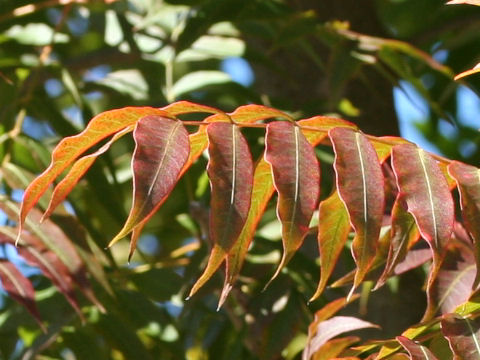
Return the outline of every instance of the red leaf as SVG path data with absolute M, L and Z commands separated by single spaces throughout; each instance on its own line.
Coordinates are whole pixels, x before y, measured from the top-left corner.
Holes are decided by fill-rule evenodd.
M 211 123 L 207 128 L 209 143 L 209 153 L 210 157 L 207 169 L 211 184 L 210 238 L 214 244 L 207 266 L 204 272 L 194 285 L 189 296 L 193 295 L 213 274 L 219 267 L 238 238 L 246 221 L 250 206 L 253 181 L 253 164 L 247 141 L 243 136 L 237 126 L 230 123 Z
M 438 360 L 435 356 L 428 348 L 417 343 L 403 336 L 397 336 L 396 339 L 408 352 L 411 360 Z
M 404 259 L 408 250 L 413 244 L 417 242 L 420 236 L 418 229 L 415 224 L 415 221 L 411 214 L 406 211 L 406 205 L 401 197 L 397 197 L 392 210 L 392 218 L 390 246 L 387 260 L 384 271 L 374 288 L 377 289 L 383 285 L 399 263 Z
M 234 247 L 232 248 L 226 261 L 226 272 L 224 285 L 219 302 L 219 307 L 222 305 L 231 289 L 240 271 L 257 226 L 270 198 L 274 192 L 273 182 L 270 165 L 266 162 L 263 156 L 257 163 L 255 168 L 252 201 L 247 220 L 245 225 Z M 354 127 L 356 126 L 344 120 L 323 116 L 317 116 L 307 119 L 301 120 L 297 122 L 306 138 L 312 146 L 319 144 L 326 136 L 326 132 L 333 127 L 337 126 Z
M 476 360 L 480 358 L 480 319 L 470 319 L 461 317 L 455 314 L 448 314 L 443 316 L 441 323 L 442 334 L 447 338 L 451 349 L 455 356 L 453 360 Z
M 42 217 L 42 221 L 50 216 L 57 206 L 64 200 L 81 178 L 93 164 L 97 157 L 106 152 L 114 142 L 129 132 L 133 131 L 134 127 L 130 126 L 118 132 L 105 144 L 98 150 L 91 154 L 85 156 L 76 161 L 65 177 L 57 185 L 54 190 L 47 209 Z
M 392 151 L 392 167 L 396 177 L 399 190 L 399 197 L 406 202 L 409 211 L 414 217 L 421 235 L 429 244 L 432 250 L 433 262 L 427 284 L 428 304 L 423 320 L 429 319 L 434 313 L 436 308 L 431 293 L 433 284 L 440 266 L 443 250 L 453 231 L 454 217 L 454 205 L 447 181 L 435 160 L 422 149 L 410 144 L 395 146 Z
M 0 258 L 0 280 L 1 280 L 3 289 L 15 300 L 21 304 L 30 312 L 44 332 L 46 332 L 45 328 L 42 323 L 40 317 L 34 298 L 34 289 L 31 283 L 13 264 L 6 260 Z
M 415 219 L 421 235 L 430 245 L 434 253 L 434 258 L 437 257 L 448 240 L 453 230 L 454 216 L 454 203 L 446 180 L 435 160 L 423 150 L 411 144 L 395 146 L 392 151 L 392 166 L 396 177 L 401 199 L 405 201 L 409 211 Z
M 268 123 L 265 141 L 266 142 L 265 159 L 271 165 L 275 189 L 278 193 L 277 214 L 282 224 L 282 238 L 284 250 L 282 260 L 271 280 L 275 278 L 301 245 L 308 230 L 310 220 L 317 205 L 320 189 L 320 168 L 313 148 L 301 132 L 300 128 L 291 122 L 278 122 Z
M 351 224 L 355 231 L 355 236 L 352 246 L 352 253 L 357 266 L 354 282 L 351 294 L 360 283 L 370 268 L 374 259 L 383 216 L 384 204 L 384 182 L 382 170 L 375 150 L 366 137 L 359 132 L 343 128 L 330 129 L 329 135 L 335 151 L 335 161 L 334 166 L 337 177 L 337 187 L 340 196 L 348 211 Z
M 102 113 L 94 117 L 89 123 L 85 130 L 74 136 L 65 138 L 57 145 L 52 154 L 52 161 L 48 168 L 31 183 L 25 191 L 19 217 L 20 232 L 27 214 L 35 205 L 51 183 L 71 164 L 83 153 L 89 148 L 96 144 L 107 137 L 128 127 L 135 124 L 141 117 L 152 114 L 165 115 L 165 112 L 151 107 L 125 107 L 125 108 L 108 111 Z
M 123 229 L 111 240 L 109 246 L 128 234 L 141 222 L 150 217 L 165 201 L 179 179 L 180 173 L 186 162 L 189 154 L 189 145 L 188 134 L 181 121 L 154 115 L 144 117 L 138 121 L 134 134 L 136 146 L 133 156 L 132 163 L 134 191 L 132 208 Z
M 473 257 L 471 253 L 471 248 L 461 242 L 450 242 L 438 273 L 433 283 L 428 292 L 428 297 L 432 297 L 431 303 L 434 304 L 430 312 L 434 313 L 439 309 L 442 314 L 453 312 L 457 307 L 465 302 L 469 299 L 472 292 L 472 286 L 476 273 L 476 265 Z
M 316 291 L 309 301 L 313 301 L 320 296 L 324 289 L 330 276 L 332 273 L 343 248 L 345 245 L 350 229 L 348 213 L 336 190 L 329 198 L 321 202 L 319 208 L 318 241 L 320 252 L 320 280 Z
M 480 269 L 480 229 L 478 225 L 480 222 L 480 169 L 454 160 L 448 167 L 448 172 L 455 180 L 459 189 L 462 212 L 465 227 L 474 240 L 475 252 L 474 251 L 477 267 L 477 269 Z M 476 287 L 480 280 L 480 271 L 477 273 L 475 281 L 473 286 Z
M 369 322 L 354 317 L 340 316 L 336 316 L 332 318 L 318 323 L 316 327 L 316 333 L 307 344 L 302 357 L 303 360 L 309 359 L 317 350 L 331 339 L 343 333 L 355 330 L 367 328 L 378 328 L 378 326 Z

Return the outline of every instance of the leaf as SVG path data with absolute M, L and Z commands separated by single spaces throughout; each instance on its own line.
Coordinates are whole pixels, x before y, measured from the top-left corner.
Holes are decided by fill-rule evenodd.
M 474 253 L 477 266 L 477 269 L 480 269 L 480 229 L 478 225 L 480 222 L 480 169 L 457 161 L 452 161 L 448 167 L 448 172 L 455 180 L 459 190 L 462 215 L 465 227 L 472 237 L 474 243 L 475 249 Z M 477 272 L 473 287 L 477 286 L 480 280 L 480 272 Z
M 219 308 L 223 304 L 236 279 L 239 274 L 259 221 L 264 212 L 268 202 L 274 192 L 273 182 L 270 165 L 265 160 L 265 155 L 257 161 L 255 169 L 251 205 L 246 223 L 234 247 L 232 248 L 226 261 L 226 271 L 225 280 L 219 302 Z M 326 136 L 326 132 L 333 127 L 337 126 L 354 127 L 356 126 L 344 120 L 322 116 L 316 116 L 311 118 L 298 121 L 297 123 L 301 128 L 303 133 L 312 146 L 319 144 Z M 271 109 L 254 105 L 246 105 L 248 106 L 238 108 L 232 116 L 238 122 L 238 118 L 243 118 L 246 109 L 254 107 L 258 114 L 277 116 L 288 118 L 288 115 L 278 112 L 275 114 Z
M 446 3 L 447 5 L 458 4 L 466 4 L 480 6 L 480 0 L 451 0 Z
M 17 268 L 14 264 L 4 259 L 0 259 L 0 280 L 1 280 L 3 289 L 15 300 L 24 306 L 31 314 L 35 319 L 43 331 L 46 332 L 46 330 L 42 323 L 34 298 L 34 289 L 32 284 L 29 279 L 24 276 Z
M 384 182 L 383 175 L 375 149 L 364 135 L 351 129 L 335 128 L 328 132 L 335 152 L 335 161 L 334 166 L 338 192 L 348 211 L 350 222 L 355 231 L 355 237 L 352 244 L 352 253 L 357 266 L 354 282 L 351 293 L 358 287 L 370 268 L 374 259 L 383 216 L 384 204 Z
M 342 250 L 345 245 L 350 229 L 350 225 L 347 211 L 339 196 L 338 191 L 335 191 L 329 198 L 321 202 L 319 208 L 318 243 L 320 254 L 320 280 L 316 291 L 309 301 L 312 301 L 318 298 L 324 290 L 328 280 L 334 269 Z
M 41 221 L 49 217 L 58 205 L 64 200 L 81 178 L 93 164 L 97 157 L 106 152 L 115 141 L 129 132 L 133 131 L 133 125 L 118 132 L 105 144 L 98 150 L 91 154 L 85 156 L 76 161 L 65 177 L 57 185 L 54 190 L 47 209 L 44 214 Z
M 451 349 L 454 354 L 454 360 L 475 360 L 480 358 L 480 319 L 474 319 L 464 318 L 454 314 L 448 314 L 443 316 L 441 323 L 441 329 L 443 334 L 447 339 Z
M 453 312 L 457 307 L 465 302 L 469 299 L 472 292 L 472 285 L 477 272 L 475 262 L 471 252 L 471 248 L 465 244 L 458 241 L 454 243 L 452 240 L 448 247 L 437 276 L 432 285 L 430 290 L 427 295 L 433 299 L 434 308 L 431 310 L 433 314 L 439 309 L 442 314 Z
M 320 322 L 316 325 L 316 333 L 309 341 L 302 355 L 302 360 L 306 360 L 310 359 L 312 355 L 331 339 L 343 333 L 355 330 L 367 328 L 378 328 L 378 326 L 369 322 L 354 317 L 342 316 L 336 316 L 327 320 Z
M 179 179 L 180 173 L 188 158 L 190 149 L 189 144 L 188 133 L 180 121 L 154 115 L 150 115 L 139 120 L 134 131 L 134 137 L 136 145 L 132 160 L 133 180 L 133 203 L 127 220 L 122 230 L 113 238 L 109 244 L 111 246 L 120 239 L 128 234 L 141 222 L 152 215 L 165 201 Z M 129 254 L 129 258 L 133 255 L 134 247 Z
M 31 234 L 23 232 L 22 236 L 23 242 L 18 247 L 18 252 L 30 265 L 38 267 L 46 277 L 48 277 L 57 288 L 65 297 L 82 320 L 86 321 L 82 313 L 75 295 L 73 284 L 73 279 L 69 272 L 68 268 L 63 264 L 55 253 L 47 248 L 38 238 Z M 14 228 L 4 227 L 0 227 L 0 242 L 4 241 L 8 243 L 14 244 L 16 235 Z
M 173 91 L 174 97 L 178 97 L 183 94 L 192 92 L 207 86 L 227 83 L 232 81 L 230 76 L 226 73 L 221 71 L 211 70 L 202 70 L 188 73 L 176 82 L 173 87 Z
M 31 183 L 25 190 L 19 216 L 19 235 L 28 213 L 35 205 L 51 183 L 71 164 L 83 153 L 89 148 L 93 146 L 103 139 L 136 123 L 140 117 L 152 114 L 156 114 L 161 116 L 166 114 L 161 110 L 149 107 L 125 107 L 125 108 L 108 111 L 102 113 L 94 117 L 89 123 L 85 130 L 74 136 L 64 138 L 53 150 L 51 163 L 48 168 Z
M 360 341 L 360 338 L 356 336 L 349 336 L 344 338 L 334 339 L 329 341 L 319 348 L 316 352 L 312 354 L 311 359 L 314 360 L 330 360 L 337 357 L 341 354 L 343 350 L 357 342 Z
M 384 271 L 376 284 L 375 289 L 377 289 L 383 285 L 399 263 L 404 259 L 408 250 L 413 244 L 417 242 L 420 236 L 418 229 L 415 225 L 415 221 L 412 215 L 406 211 L 406 205 L 400 196 L 398 196 L 393 206 L 392 213 L 391 238 L 388 256 Z
M 427 284 L 428 304 L 424 317 L 424 321 L 433 315 L 435 307 L 431 293 L 432 285 L 440 266 L 443 250 L 453 231 L 454 217 L 454 205 L 447 181 L 436 162 L 428 153 L 414 145 L 405 144 L 396 146 L 392 149 L 392 167 L 396 177 L 399 190 L 399 197 L 406 202 L 409 211 L 413 216 L 422 237 L 427 241 L 431 248 L 433 256 L 433 262 Z
M 454 214 L 454 203 L 445 178 L 434 159 L 422 149 L 409 144 L 395 146 L 392 151 L 392 165 L 397 181 L 401 198 L 406 202 L 409 212 L 413 215 L 422 237 L 429 243 L 436 259 L 453 232 Z
M 462 72 L 458 74 L 454 77 L 454 80 L 458 80 L 464 77 L 472 75 L 480 72 L 480 63 L 476 65 L 473 68 Z M 480 2 L 470 1 L 472 2 L 467 2 L 470 4 L 480 6 Z
M 397 336 L 396 339 L 408 352 L 411 360 L 438 360 L 435 356 L 428 348 L 417 343 L 403 336 Z
M 298 126 L 290 122 L 273 122 L 268 124 L 265 139 L 266 146 L 265 151 L 265 160 L 271 165 L 275 189 L 278 194 L 277 215 L 282 224 L 282 238 L 284 250 L 282 259 L 270 282 L 276 277 L 301 245 L 308 230 L 310 220 L 317 205 L 320 189 L 320 168 L 313 148 L 308 142 Z
M 214 245 L 205 271 L 192 288 L 189 296 L 193 295 L 213 274 L 221 264 L 239 236 L 246 221 L 250 206 L 253 181 L 253 163 L 247 142 L 236 125 L 229 123 L 210 123 L 207 128 L 207 132 L 209 140 L 209 153 L 210 157 L 207 170 L 211 185 L 211 207 L 209 228 L 210 232 L 210 238 Z

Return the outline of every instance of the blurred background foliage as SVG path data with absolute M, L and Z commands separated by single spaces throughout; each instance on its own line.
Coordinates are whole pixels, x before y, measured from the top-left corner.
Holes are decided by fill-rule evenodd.
M 359 124 L 367 134 L 404 136 L 439 154 L 478 165 L 480 158 L 478 127 L 480 77 L 475 75 L 454 83 L 453 75 L 476 65 L 480 51 L 480 8 L 467 6 L 445 6 L 444 0 L 173 0 L 167 1 L 145 0 L 46 0 L 42 1 L 0 0 L 0 190 L 3 204 L 21 199 L 23 188 L 48 165 L 51 150 L 61 137 L 77 134 L 95 114 L 113 108 L 145 105 L 160 107 L 177 100 L 191 100 L 230 111 L 243 104 L 257 103 L 280 108 L 299 119 L 321 114 L 333 114 Z M 280 255 L 280 230 L 273 208 L 266 213 L 237 286 L 220 312 L 215 311 L 223 278 L 219 273 L 194 298 L 184 302 L 185 294 L 202 271 L 210 245 L 205 240 L 209 182 L 203 170 L 207 160 L 202 158 L 184 178 L 158 214 L 149 222 L 132 263 L 127 265 L 128 244 L 125 240 L 107 252 L 102 249 L 121 227 L 131 201 L 130 156 L 134 142 L 126 137 L 115 144 L 96 164 L 53 218 L 53 224 L 60 227 L 84 258 L 95 295 L 108 311 L 104 314 L 78 291 L 77 297 L 83 320 L 38 268 L 28 265 L 11 244 L 1 244 L 0 257 L 14 263 L 34 284 L 40 316 L 48 328 L 44 334 L 25 309 L 3 293 L 0 297 L 0 359 L 299 359 L 314 312 L 333 299 L 346 294 L 344 289 L 328 289 L 321 299 L 306 305 L 315 290 L 319 275 L 315 235 L 311 236 L 283 273 L 266 291 L 260 292 L 272 274 Z M 387 338 L 395 335 L 421 318 L 425 301 L 422 289 L 425 274 L 419 268 L 394 279 L 360 305 L 361 316 L 382 326 L 383 331 L 373 330 L 358 333 L 363 337 Z M 245 133 L 254 145 L 251 151 L 258 157 L 262 148 L 262 133 L 254 129 Z M 347 249 L 336 278 L 353 268 Z M 15 227 L 15 217 L 0 212 L 1 228 Z M 327 196 L 333 176 L 325 168 L 323 197 Z M 318 153 L 324 164 L 332 163 L 332 152 L 319 148 Z M 344 313 L 359 313 L 358 303 L 344 309 Z

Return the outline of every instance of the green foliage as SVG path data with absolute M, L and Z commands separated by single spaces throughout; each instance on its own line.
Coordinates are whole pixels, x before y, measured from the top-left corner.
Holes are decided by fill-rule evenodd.
M 43 1 L 32 3 L 6 0 L 0 7 L 0 248 L 0 283 L 5 292 L 0 301 L 0 358 L 151 359 L 224 359 L 439 358 L 478 358 L 478 269 L 479 168 L 464 163 L 478 164 L 480 153 L 477 147 L 465 154 L 461 144 L 476 144 L 479 132 L 458 120 L 457 72 L 460 83 L 478 89 L 478 21 L 476 7 L 446 6 L 441 2 L 415 0 L 367 2 L 360 8 L 355 0 L 336 7 L 336 2 L 206 0 L 164 1 Z M 433 155 L 397 136 L 398 129 L 391 90 L 411 85 L 429 106 L 421 130 L 446 157 Z M 253 85 L 237 83 L 223 68 L 235 56 L 249 62 L 254 76 Z M 456 124 L 455 132 L 442 132 L 447 120 Z M 130 251 L 124 237 L 131 235 Z M 450 1 L 475 5 L 477 1 Z

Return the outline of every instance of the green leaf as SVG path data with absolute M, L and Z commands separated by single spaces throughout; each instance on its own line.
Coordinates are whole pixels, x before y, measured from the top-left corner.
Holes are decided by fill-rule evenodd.
M 213 274 L 219 267 L 238 238 L 246 221 L 250 206 L 253 181 L 253 164 L 247 141 L 243 136 L 237 126 L 230 123 L 213 123 L 208 125 L 207 132 L 209 140 L 209 152 L 210 158 L 207 169 L 211 185 L 211 208 L 209 228 L 210 232 L 210 238 L 214 245 L 205 271 L 192 288 L 189 296 L 193 295 Z
M 338 192 L 348 211 L 351 224 L 355 231 L 355 236 L 352 246 L 352 253 L 357 266 L 354 282 L 351 293 L 358 287 L 370 268 L 374 260 L 383 217 L 384 203 L 384 179 L 377 155 L 373 147 L 365 136 L 359 132 L 344 128 L 333 128 L 329 133 L 335 152 L 335 161 L 334 166 L 336 174 Z
M 190 149 L 189 144 L 188 133 L 180 121 L 167 118 L 161 116 L 151 115 L 140 119 L 134 131 L 134 137 L 136 145 L 132 162 L 134 188 L 133 203 L 129 216 L 122 230 L 111 240 L 109 247 L 117 241 L 131 232 L 138 224 L 151 217 L 165 201 L 177 182 L 184 166 L 188 158 Z M 134 242 L 130 250 L 129 259 L 135 249 Z
M 176 98 L 184 94 L 192 92 L 200 89 L 207 86 L 227 83 L 232 81 L 229 75 L 220 71 L 208 70 L 199 71 L 193 72 L 187 74 L 181 78 L 174 84 L 173 89 L 173 93 Z
M 283 122 L 268 123 L 265 141 L 266 142 L 265 159 L 271 166 L 273 175 L 274 186 L 278 194 L 277 215 L 282 224 L 282 237 L 284 252 L 280 263 L 272 279 L 277 276 L 301 245 L 308 231 L 310 221 L 318 201 L 320 189 L 320 168 L 313 148 L 302 133 L 300 127 L 290 122 Z
M 333 271 L 343 248 L 344 248 L 350 229 L 348 213 L 344 205 L 339 196 L 338 191 L 335 191 L 329 198 L 321 202 L 319 208 L 318 242 L 320 253 L 320 280 L 316 291 L 309 301 L 312 301 L 319 297 L 325 288 L 328 280 Z

